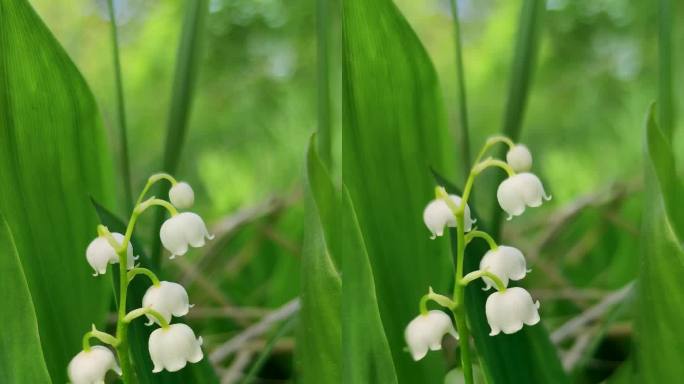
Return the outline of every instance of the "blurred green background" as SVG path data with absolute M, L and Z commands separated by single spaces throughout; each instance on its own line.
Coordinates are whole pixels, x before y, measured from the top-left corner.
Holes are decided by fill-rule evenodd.
M 298 0 L 211 0 L 196 92 L 178 177 L 195 186 L 197 209 L 214 229 L 222 229 L 220 241 L 166 266 L 173 277 L 188 285 L 195 308 L 190 319 L 201 327 L 209 351 L 272 309 L 298 296 L 303 212 L 303 161 L 307 139 L 317 126 L 315 2 Z M 540 50 L 521 138 L 534 152 L 536 169 L 554 200 L 504 227 L 504 241 L 513 242 L 526 252 L 533 272 L 525 283 L 542 302 L 542 313 L 551 331 L 634 279 L 637 274 L 642 181 L 643 122 L 647 107 L 657 94 L 657 9 L 651 3 L 622 0 L 548 0 Z M 182 1 L 117 1 L 119 32 L 134 191 L 141 187 L 148 175 L 160 168 L 177 46 L 185 7 Z M 460 7 L 471 134 L 473 149 L 501 128 L 519 3 L 501 0 L 461 0 Z M 116 148 L 114 79 L 105 1 L 64 1 L 32 0 L 32 4 L 83 73 L 99 102 L 112 147 Z M 633 330 L 627 305 L 582 329 L 590 338 L 573 336 L 558 342 L 565 363 L 578 382 L 598 382 L 614 371 L 629 354 Z M 439 74 L 453 140 L 458 140 L 455 75 L 451 17 L 447 0 L 399 0 L 395 1 L 425 45 Z M 292 375 L 293 338 L 281 337 L 260 376 L 279 383 Z M 339 165 L 341 140 L 339 95 L 333 99 L 333 164 Z M 258 339 L 242 354 L 231 355 L 219 364 L 227 369 L 242 357 L 249 362 L 264 348 L 264 340 Z M 339 94 L 339 51 L 332 49 L 332 96 Z M 495 197 L 475 196 L 478 209 L 486 216 Z M 674 47 L 684 43 L 682 31 L 675 28 Z M 675 87 L 675 101 L 682 100 L 681 87 Z M 674 50 L 675 62 L 681 62 L 681 50 Z M 680 70 L 674 72 L 675 84 L 682 78 Z M 682 16 L 684 7 L 678 7 L 675 19 Z

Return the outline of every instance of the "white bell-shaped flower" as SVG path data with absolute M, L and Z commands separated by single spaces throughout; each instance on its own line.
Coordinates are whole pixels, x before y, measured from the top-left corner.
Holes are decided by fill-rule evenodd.
M 178 182 L 170 188 L 169 193 L 169 199 L 172 204 L 176 207 L 180 209 L 186 209 L 192 207 L 194 200 L 194 193 L 192 187 L 188 183 L 184 182 Z
M 89 264 L 95 271 L 94 276 L 101 274 L 106 274 L 107 264 L 115 264 L 119 262 L 119 258 L 114 248 L 104 236 L 100 236 L 91 241 L 86 250 L 86 257 Z M 138 258 L 133 256 L 133 249 L 131 244 L 129 241 L 127 248 L 127 269 L 132 269 L 134 266 L 134 261 Z M 120 244 L 124 242 L 124 236 L 119 233 L 111 233 L 112 237 Z
M 178 317 L 186 315 L 191 307 L 187 292 L 183 286 L 173 282 L 161 281 L 158 286 L 150 286 L 147 290 L 143 297 L 142 302 L 143 307 L 147 307 L 153 309 L 161 314 L 167 322 L 170 322 L 172 315 Z M 158 321 L 154 316 L 146 315 L 150 321 L 148 325 Z
M 500 245 L 494 250 L 489 250 L 483 257 L 480 262 L 480 270 L 488 271 L 498 276 L 506 288 L 510 279 L 515 281 L 523 279 L 527 272 L 526 261 L 522 252 L 518 249 L 510 246 Z M 487 290 L 495 285 L 493 281 L 487 277 L 483 277 L 483 280 L 486 285 L 485 290 Z
M 163 245 L 171 254 L 172 260 L 176 256 L 184 255 L 187 251 L 189 246 L 196 247 L 201 247 L 205 245 L 205 238 L 212 240 L 214 236 L 209 234 L 206 225 L 199 215 L 191 212 L 183 212 L 172 217 L 166 220 L 161 227 L 160 232 L 160 238 Z
M 97 345 L 99 346 L 93 346 L 87 351 L 81 351 L 70 361 L 67 371 L 71 384 L 97 384 L 104 383 L 105 376 L 108 370 L 112 370 L 121 375 L 121 371 L 119 366 L 112 351 L 106 347 Z
M 202 338 L 196 338 L 192 329 L 183 323 L 171 324 L 168 328 L 159 328 L 152 332 L 149 338 L 149 343 L 148 347 L 150 355 L 154 365 L 153 372 L 159 372 L 165 369 L 171 372 L 177 371 L 185 367 L 188 362 L 195 363 L 199 361 L 203 358 L 203 353 L 201 349 L 202 342 Z
M 423 219 L 425 224 L 432 234 L 431 239 L 434 239 L 438 236 L 442 236 L 444 231 L 444 226 L 456 227 L 456 218 L 446 202 L 441 199 L 434 199 L 425 207 L 423 214 Z M 469 206 L 466 204 L 464 212 L 464 231 L 467 232 L 471 230 L 474 222 L 471 218 Z M 451 194 L 450 197 L 456 206 L 460 206 L 461 202 L 461 196 Z
M 529 150 L 525 145 L 521 144 L 517 144 L 508 151 L 506 155 L 506 160 L 508 164 L 514 171 L 519 172 L 526 172 L 530 170 L 532 166 L 532 156 Z
M 506 334 L 512 334 L 522 329 L 523 324 L 534 325 L 540 321 L 540 317 L 538 312 L 539 302 L 534 302 L 529 292 L 522 288 L 518 287 L 511 287 L 502 292 L 494 292 L 487 298 L 486 305 L 486 317 L 491 329 L 490 336 L 498 335 L 502 331 Z
M 531 173 L 519 173 L 504 180 L 499 186 L 497 192 L 497 199 L 502 209 L 507 212 L 509 221 L 513 216 L 520 216 L 525 210 L 526 206 L 533 207 L 539 207 L 542 203 L 542 199 L 550 200 L 552 196 L 547 196 L 541 182 L 537 176 Z
M 427 354 L 428 350 L 436 351 L 441 349 L 442 345 L 442 339 L 448 333 L 458 340 L 458 335 L 453 325 L 450 317 L 444 312 L 437 310 L 431 310 L 426 314 L 420 314 L 409 323 L 405 330 L 405 339 L 413 359 L 417 361 L 421 359 Z

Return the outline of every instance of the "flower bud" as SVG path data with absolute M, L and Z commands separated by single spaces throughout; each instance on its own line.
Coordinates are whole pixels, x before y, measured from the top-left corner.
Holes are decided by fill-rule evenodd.
M 526 172 L 530 170 L 532 166 L 532 156 L 529 150 L 525 145 L 521 144 L 517 144 L 507 152 L 506 156 L 506 160 L 508 164 L 514 171 L 519 172 Z
M 409 323 L 405 331 L 405 339 L 412 357 L 416 361 L 420 360 L 427 354 L 428 349 L 435 351 L 440 350 L 444 335 L 449 334 L 458 340 L 458 335 L 455 330 L 450 317 L 444 312 L 437 310 L 432 310 L 425 314 L 420 314 Z
M 446 203 L 446 202 L 441 199 L 434 199 L 425 207 L 423 214 L 423 219 L 425 224 L 432 234 L 431 239 L 434 239 L 438 236 L 443 236 L 444 226 L 456 227 L 456 219 L 452 211 Z M 464 232 L 470 231 L 474 222 L 471 218 L 469 206 L 466 204 L 464 212 Z M 457 207 L 461 205 L 461 196 L 451 194 L 450 197 Z
M 180 209 L 186 209 L 192 207 L 194 200 L 194 193 L 192 187 L 188 183 L 184 182 L 178 182 L 170 188 L 169 193 L 169 199 L 172 204 L 176 207 Z
M 187 251 L 189 245 L 193 247 L 201 247 L 205 245 L 205 238 L 212 240 L 213 236 L 209 234 L 205 224 L 199 215 L 191 212 L 183 212 L 166 220 L 161 227 L 160 232 L 160 238 L 163 245 L 171 254 L 172 260 L 175 256 L 184 255 Z
M 175 372 L 185 367 L 188 362 L 195 363 L 199 361 L 203 358 L 203 353 L 201 349 L 202 341 L 201 337 L 196 339 L 193 331 L 189 326 L 180 323 L 170 325 L 168 328 L 158 328 L 150 334 L 148 347 L 150 355 L 154 365 L 153 372 L 157 373 L 165 369 L 170 372 Z
M 158 312 L 164 317 L 167 322 L 170 322 L 172 315 L 178 317 L 186 315 L 190 308 L 188 295 L 185 289 L 182 285 L 173 282 L 161 281 L 158 286 L 150 286 L 147 290 L 143 297 L 142 302 L 143 307 L 148 307 Z M 151 323 L 159 321 L 154 316 L 146 315 Z
M 526 206 L 533 207 L 539 207 L 542 203 L 542 198 L 546 200 L 550 200 L 552 196 L 547 196 L 541 182 L 537 176 L 531 173 L 519 173 L 504 180 L 499 186 L 497 192 L 497 199 L 502 209 L 508 213 L 508 221 L 514 216 L 520 216 L 525 210 Z
M 80 351 L 70 362 L 67 371 L 71 384 L 93 384 L 104 383 L 105 376 L 108 370 L 112 370 L 121 375 L 121 371 L 111 350 L 103 346 L 92 346 L 89 351 Z
M 106 273 L 107 264 L 115 264 L 119 262 L 119 257 L 114 249 L 105 236 L 100 236 L 91 241 L 86 250 L 86 257 L 88 262 L 95 271 L 94 276 Z M 127 248 L 127 269 L 132 269 L 134 266 L 134 261 L 138 258 L 133 256 L 133 251 L 131 243 L 129 241 Z M 119 233 L 113 233 L 111 234 L 117 243 L 121 244 L 124 240 L 124 236 Z
M 480 262 L 480 270 L 488 271 L 496 275 L 507 288 L 509 279 L 515 281 L 523 279 L 527 272 L 526 261 L 521 251 L 516 248 L 504 245 L 500 245 L 494 250 L 488 251 L 483 257 Z M 486 276 L 482 278 L 486 285 L 485 290 L 487 290 L 496 284 Z
M 532 325 L 537 324 L 540 320 L 538 312 L 539 302 L 534 302 L 529 292 L 522 288 L 518 287 L 511 287 L 502 292 L 493 292 L 487 299 L 485 308 L 487 320 L 491 329 L 490 336 L 498 335 L 502 330 L 506 334 L 512 334 L 522 329 L 523 324 Z

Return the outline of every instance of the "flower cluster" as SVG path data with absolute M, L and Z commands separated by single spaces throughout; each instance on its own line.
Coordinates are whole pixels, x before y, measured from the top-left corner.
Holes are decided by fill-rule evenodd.
M 521 330 L 524 325 L 536 325 L 540 319 L 538 312 L 539 302 L 534 301 L 528 291 L 519 287 L 508 287 L 509 282 L 523 279 L 529 271 L 523 253 L 515 247 L 498 244 L 488 233 L 476 229 L 467 200 L 476 176 L 489 167 L 498 167 L 505 170 L 509 176 L 498 186 L 497 199 L 501 208 L 509 215 L 508 220 L 523 213 L 527 207 L 539 207 L 545 199 L 549 199 L 539 178 L 530 171 L 532 164 L 532 155 L 526 146 L 514 143 L 506 137 L 495 137 L 488 140 L 477 159 L 464 188 L 463 196 L 448 193 L 441 187 L 436 188 L 436 198 L 428 203 L 423 212 L 423 220 L 433 239 L 443 235 L 446 227 L 456 228 L 458 236 L 456 279 L 453 298 L 436 294 L 431 289 L 420 302 L 420 314 L 409 323 L 405 331 L 405 339 L 413 360 L 421 360 L 429 350 L 439 350 L 444 336 L 448 333 L 458 339 L 451 317 L 439 310 L 427 310 L 427 301 L 433 301 L 453 312 L 458 327 L 466 327 L 463 294 L 465 286 L 476 279 L 482 279 L 486 290 L 496 287 L 496 291 L 488 296 L 485 306 L 486 317 L 493 336 L 501 333 L 510 334 Z M 476 237 L 486 240 L 490 248 L 481 259 L 478 270 L 463 275 L 463 261 L 466 246 Z M 506 143 L 509 147 L 505 161 L 490 158 L 480 161 L 482 157 L 490 147 L 499 142 Z
M 68 375 L 72 384 L 88 384 L 103 383 L 106 373 L 111 370 L 125 377 L 131 374 L 126 339 L 126 327 L 133 320 L 144 315 L 149 320 L 147 325 L 155 324 L 160 326 L 149 335 L 148 348 L 155 373 L 164 370 L 175 372 L 185 367 L 188 362 L 195 363 L 203 359 L 202 338 L 198 338 L 190 327 L 182 323 L 170 324 L 172 318 L 185 316 L 191 307 L 187 292 L 182 285 L 167 281 L 160 281 L 151 270 L 136 266 L 131 237 L 137 218 L 143 211 L 152 206 L 163 206 L 172 216 L 164 222 L 159 233 L 162 244 L 170 253 L 172 258 L 185 254 L 189 247 L 202 247 L 207 239 L 213 239 L 200 215 L 190 212 L 179 213 L 177 209 L 189 209 L 194 202 L 194 191 L 188 183 L 178 182 L 168 174 L 156 174 L 150 177 L 138 200 L 127 227 L 125 234 L 111 232 L 103 225 L 98 225 L 98 235 L 86 248 L 86 260 L 95 271 L 94 276 L 106 274 L 108 265 L 120 263 L 121 282 L 119 289 L 119 297 L 126 297 L 127 286 L 136 275 L 146 275 L 152 283 L 143 296 L 141 307 L 126 313 L 126 302 L 119 303 L 116 336 L 97 330 L 94 325 L 92 330 L 83 336 L 83 349 L 69 362 Z M 143 201 L 145 194 L 154 183 L 164 179 L 170 181 L 169 201 L 153 198 Z M 96 338 L 115 349 L 119 358 L 120 366 L 112 350 L 102 345 L 90 346 L 90 338 Z

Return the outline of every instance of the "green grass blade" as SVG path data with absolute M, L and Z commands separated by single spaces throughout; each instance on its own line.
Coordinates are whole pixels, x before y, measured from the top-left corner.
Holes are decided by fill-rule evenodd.
M 516 44 L 511 69 L 509 87 L 502 130 L 502 134 L 509 137 L 516 142 L 520 137 L 524 115 L 534 72 L 542 25 L 545 8 L 545 0 L 524 0 L 519 20 Z M 494 209 L 490 222 L 492 226 L 492 233 L 498 234 L 501 226 L 502 210 Z M 503 178 L 502 174 L 497 174 L 497 185 Z
M 11 231 L 5 219 L 0 214 L 0 277 L 0 291 L 4 295 L 3 304 L 6 310 L 0 311 L 0 323 L 2 327 L 0 334 L 0 383 L 52 383 L 44 360 L 33 302 L 15 245 Z
M 127 133 L 127 128 L 125 108 L 125 102 L 122 75 L 119 54 L 118 29 L 115 8 L 114 10 L 113 0 L 107 0 L 108 10 L 110 18 L 110 34 L 111 38 L 115 80 L 117 116 L 119 139 L 119 148 L 118 152 L 123 184 L 125 205 L 130 212 L 133 208 L 133 201 L 131 181 L 130 164 Z
M 366 247 L 359 226 L 357 217 L 346 187 L 343 192 L 342 207 L 342 236 L 345 240 L 342 249 L 344 257 L 343 269 L 344 281 L 342 289 L 342 314 L 341 318 L 344 338 L 342 343 L 343 351 L 343 383 L 381 383 L 390 384 L 398 382 L 392 356 L 380 316 L 376 293 L 376 289 Z
M 640 375 L 638 383 L 658 383 L 679 382 L 684 375 L 684 366 L 681 362 L 681 356 L 684 356 L 684 337 L 681 331 L 681 320 L 684 316 L 684 292 L 681 288 L 681 279 L 684 274 L 684 253 L 681 240 L 673 229 L 681 230 L 681 222 L 676 222 L 672 219 L 679 216 L 669 212 L 677 207 L 667 203 L 675 196 L 681 197 L 683 191 L 679 182 L 674 181 L 678 175 L 669 168 L 671 164 L 663 161 L 663 152 L 668 152 L 667 157 L 672 157 L 672 148 L 664 133 L 659 132 L 660 140 L 654 140 L 659 129 L 656 123 L 655 111 L 651 107 L 647 121 L 647 132 L 648 144 L 646 156 L 645 199 L 641 238 L 641 261 L 640 265 L 635 329 L 637 337 L 636 362 Z
M 465 78 L 463 62 L 462 44 L 459 15 L 457 0 L 450 0 L 450 7 L 453 21 L 455 57 L 456 70 L 458 86 L 458 104 L 460 127 L 460 133 L 461 160 L 463 167 L 464 180 L 466 178 L 471 166 L 471 157 L 469 129 Z
M 85 259 L 85 248 L 96 235 L 97 220 L 90 207 L 88 195 L 110 204 L 113 175 L 100 116 L 93 96 L 81 75 L 68 56 L 26 0 L 0 0 L 0 208 L 12 231 L 34 305 L 46 364 L 54 382 L 66 383 L 66 367 L 71 358 L 80 350 L 82 334 L 89 330 L 91 323 L 103 326 L 111 295 L 107 278 L 93 278 L 91 269 Z
M 404 330 L 409 321 L 417 315 L 419 298 L 432 286 L 439 292 L 447 289 L 452 268 L 445 242 L 431 241 L 422 221 L 422 210 L 434 196 L 434 182 L 429 172 L 431 164 L 441 171 L 451 171 L 456 163 L 451 139 L 446 128 L 439 83 L 433 66 L 424 48 L 414 32 L 391 0 L 348 0 L 343 2 L 343 180 L 347 187 L 356 212 L 371 266 L 382 323 L 391 351 L 399 383 L 434 383 L 443 381 L 446 370 L 442 357 L 434 352 L 416 364 L 405 350 Z
M 205 21 L 208 11 L 208 0 L 191 0 L 186 3 L 185 17 L 177 56 L 171 102 L 168 117 L 162 169 L 165 172 L 173 174 L 177 171 L 180 160 L 187 129 L 199 67 L 199 63 L 202 56 L 201 49 Z M 161 209 L 157 209 L 152 239 L 154 239 L 151 256 L 154 266 L 159 263 L 162 251 L 160 242 L 157 235 L 164 219 L 165 211 Z M 168 192 L 168 185 L 164 184 L 160 188 L 158 196 L 166 196 Z
M 302 304 L 297 339 L 296 357 L 299 369 L 298 381 L 305 384 L 314 383 L 341 383 L 341 339 L 340 310 L 341 278 L 330 254 L 339 254 L 340 241 L 331 241 L 337 237 L 336 226 L 338 204 L 337 193 L 325 168 L 315 152 L 313 143 L 316 137 L 312 137 L 307 156 L 307 179 L 309 193 L 306 200 L 305 231 L 301 265 L 301 286 L 300 295 Z
M 331 112 L 330 77 L 330 50 L 331 6 L 332 0 L 316 0 L 317 20 L 316 19 L 317 34 L 317 83 L 318 99 L 317 103 L 318 111 L 318 127 L 317 131 L 318 143 L 318 150 L 320 157 L 325 164 L 331 166 Z
M 668 140 L 672 140 L 673 131 L 675 122 L 674 120 L 675 116 L 673 97 L 673 80 L 672 31 L 673 27 L 672 20 L 674 10 L 673 5 L 671 0 L 659 0 L 658 19 L 658 48 L 659 60 L 658 97 L 658 121 L 660 128 L 663 132 Z

